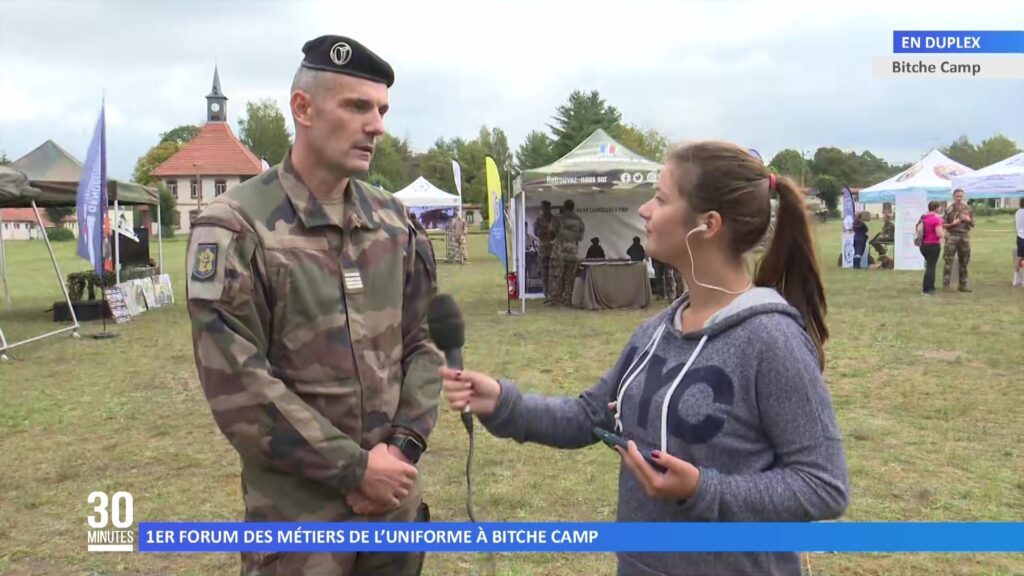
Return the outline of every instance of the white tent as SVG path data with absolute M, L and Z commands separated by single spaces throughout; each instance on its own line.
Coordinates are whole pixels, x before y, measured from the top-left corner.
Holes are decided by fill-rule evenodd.
M 400 200 L 409 208 L 458 208 L 461 204 L 458 196 L 444 191 L 438 188 L 421 176 L 402 190 L 395 192 L 394 196 Z
M 954 178 L 952 187 L 963 189 L 967 199 L 1010 198 L 1019 198 L 1024 197 L 1024 152 L 1022 152 L 969 174 Z
M 903 172 L 889 179 L 859 191 L 858 202 L 865 203 L 873 203 L 894 202 L 899 194 L 906 192 L 925 192 L 929 200 L 950 200 L 953 188 L 952 181 L 954 177 L 972 173 L 972 169 L 950 159 L 937 150 L 932 150 L 927 156 Z

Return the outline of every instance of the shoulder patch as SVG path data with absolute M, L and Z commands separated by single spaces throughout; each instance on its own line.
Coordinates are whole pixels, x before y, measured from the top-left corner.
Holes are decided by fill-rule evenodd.
M 214 278 L 217 269 L 218 245 L 214 243 L 202 243 L 197 246 L 192 276 L 195 280 L 202 281 L 207 281 Z

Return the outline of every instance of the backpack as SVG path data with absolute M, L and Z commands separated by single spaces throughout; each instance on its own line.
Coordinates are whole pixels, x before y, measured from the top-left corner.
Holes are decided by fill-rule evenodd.
M 915 246 L 919 247 L 923 244 L 924 224 L 924 215 L 919 220 L 915 227 L 914 242 Z

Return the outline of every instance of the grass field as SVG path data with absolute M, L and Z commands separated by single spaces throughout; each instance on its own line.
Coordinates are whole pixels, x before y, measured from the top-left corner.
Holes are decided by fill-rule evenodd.
M 183 297 L 184 241 L 176 238 L 164 247 L 178 302 L 113 329 L 120 335 L 111 341 L 61 336 L 15 349 L 0 369 L 0 574 L 58 575 L 151 574 L 237 574 L 236 554 L 86 554 L 86 496 L 92 491 L 128 491 L 134 495 L 136 521 L 236 520 L 242 515 L 237 456 L 217 430 L 197 382 Z M 826 374 L 844 437 L 852 485 L 852 501 L 844 520 L 1024 521 L 1024 290 L 1011 289 L 1012 220 L 983 217 L 973 235 L 972 294 L 949 292 L 931 299 L 920 295 L 921 273 L 837 270 L 838 224 L 821 225 L 818 233 L 829 301 L 830 340 Z M 463 267 L 439 264 L 441 289 L 457 296 L 467 320 L 466 364 L 474 368 L 518 379 L 528 391 L 576 395 L 609 367 L 634 328 L 654 311 L 591 313 L 530 306 L 526 317 L 498 317 L 505 304 L 501 265 L 486 253 L 486 236 L 470 238 L 472 263 Z M 615 516 L 618 457 L 601 445 L 568 452 L 499 440 L 482 433 L 478 438 L 475 478 L 477 514 L 484 519 L 502 521 L 609 521 Z M 1024 574 L 1024 555 L 810 555 L 814 575 Z M 54 329 L 45 310 L 61 297 L 43 243 L 9 242 L 7 248 L 13 307 L 0 307 L 0 325 L 10 340 Z M 427 498 L 436 521 L 464 520 L 465 434 L 457 416 L 445 410 L 421 466 Z M 520 575 L 613 575 L 613 555 L 500 554 L 497 573 Z M 469 555 L 428 555 L 426 575 L 467 574 L 473 560 Z M 68 242 L 57 246 L 63 273 L 87 267 Z M 97 332 L 100 325 L 91 322 L 82 332 Z

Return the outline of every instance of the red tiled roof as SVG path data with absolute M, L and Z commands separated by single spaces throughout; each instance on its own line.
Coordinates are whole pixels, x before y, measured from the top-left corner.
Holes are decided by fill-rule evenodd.
M 5 222 L 26 222 L 37 223 L 35 214 L 32 208 L 4 208 L 0 210 L 0 218 Z M 47 216 L 44 210 L 40 209 L 39 213 L 46 228 L 53 227 L 52 223 Z M 69 221 L 66 217 L 64 221 Z
M 250 176 L 262 173 L 262 163 L 244 144 L 237 139 L 226 122 L 208 122 L 202 128 L 199 134 L 173 156 L 153 170 L 151 174 L 156 177 L 179 176 L 211 175 L 229 175 Z

